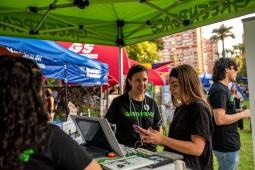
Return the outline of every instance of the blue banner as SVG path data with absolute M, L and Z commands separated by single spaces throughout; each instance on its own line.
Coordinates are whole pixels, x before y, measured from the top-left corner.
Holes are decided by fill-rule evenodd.
M 13 51 L 24 53 L 24 57 L 31 59 L 36 62 L 41 69 L 44 76 L 52 78 L 63 79 L 63 81 L 66 77 L 68 83 L 74 83 L 86 85 L 102 85 L 108 83 L 108 65 L 85 57 L 75 53 L 59 45 L 53 41 L 40 40 L 32 39 L 20 38 L 8 37 L 0 36 L 0 45 L 8 48 Z M 66 66 L 66 73 L 65 70 L 65 64 Z

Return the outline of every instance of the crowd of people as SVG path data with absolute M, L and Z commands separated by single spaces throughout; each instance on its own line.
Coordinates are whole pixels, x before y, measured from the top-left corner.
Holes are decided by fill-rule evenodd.
M 244 110 L 240 107 L 241 99 L 232 87 L 231 92 L 228 88 L 228 84 L 235 81 L 237 72 L 237 66 L 235 62 L 228 58 L 221 58 L 214 64 L 213 77 L 213 84 L 206 97 L 197 74 L 195 70 L 192 66 L 185 64 L 180 65 L 172 69 L 169 75 L 169 83 L 172 101 L 173 105 L 176 107 L 173 118 L 169 128 L 168 136 L 162 135 L 161 130 L 162 118 L 157 105 L 154 99 L 146 95 L 148 79 L 148 72 L 147 68 L 139 64 L 132 66 L 129 70 L 126 78 L 125 87 L 125 93 L 113 99 L 105 116 L 111 125 L 116 124 L 116 137 L 119 143 L 123 144 L 130 147 L 141 147 L 151 151 L 156 151 L 156 145 L 164 146 L 164 151 L 174 152 L 183 155 L 187 167 L 197 170 L 208 170 L 213 169 L 213 152 L 217 159 L 219 170 L 235 170 L 238 166 L 240 150 L 240 137 L 237 129 L 239 120 L 252 117 L 248 109 Z M 77 169 L 94 170 L 101 169 L 100 165 L 73 140 L 69 137 L 58 127 L 48 123 L 54 116 L 54 99 L 52 102 L 51 90 L 47 89 L 47 99 L 45 102 L 42 85 L 42 75 L 37 65 L 30 60 L 20 57 L 8 55 L 1 55 L 0 60 L 0 95 L 1 99 L 0 110 L 1 108 L 0 117 L 1 134 L 0 146 L 1 150 L 0 159 L 0 169 L 23 169 L 27 170 L 38 169 Z

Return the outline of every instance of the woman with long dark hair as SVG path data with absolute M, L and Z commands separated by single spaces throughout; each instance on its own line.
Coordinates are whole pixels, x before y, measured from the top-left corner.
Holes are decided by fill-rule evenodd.
M 21 57 L 5 56 L 0 56 L 0 138 L 0 169 L 3 170 L 31 170 L 35 169 L 38 170 L 45 169 L 49 170 L 58 169 L 75 169 L 79 170 L 84 169 L 88 170 L 97 169 L 101 169 L 99 165 L 80 148 L 80 146 L 56 126 L 47 123 L 48 121 L 48 117 L 42 96 L 42 87 L 41 80 L 42 76 L 40 70 L 36 64 L 30 60 Z
M 138 64 L 139 65 L 134 65 L 129 69 L 126 80 L 125 87 L 125 93 L 118 97 L 113 100 L 105 116 L 111 124 L 116 124 L 116 137 L 121 144 L 132 147 L 143 147 L 150 150 L 155 151 L 157 146 L 150 144 L 143 144 L 141 141 L 138 133 L 136 133 L 132 126 L 134 125 L 142 127 L 146 129 L 150 127 L 159 130 L 160 125 L 156 125 L 161 121 L 160 116 L 157 104 L 153 99 L 145 94 L 147 88 L 148 78 L 148 72 L 147 68 L 143 66 Z
M 153 130 L 147 130 L 140 128 L 137 130 L 140 132 L 142 140 L 146 143 L 151 143 L 165 146 L 164 150 L 181 154 L 184 156 L 184 160 L 187 166 L 192 169 L 199 170 L 208 170 L 213 169 L 213 162 L 211 140 L 212 127 L 213 127 L 212 119 L 212 115 L 209 104 L 208 104 L 200 82 L 197 74 L 193 67 L 189 65 L 184 64 L 176 67 L 171 70 L 169 77 L 170 89 L 172 97 L 172 102 L 176 107 L 173 119 L 170 125 L 168 137 L 161 135 L 160 133 Z

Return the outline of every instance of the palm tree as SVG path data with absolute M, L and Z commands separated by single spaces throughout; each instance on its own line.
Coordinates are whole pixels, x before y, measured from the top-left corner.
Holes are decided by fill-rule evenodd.
M 233 56 L 234 52 L 233 50 L 229 49 L 225 49 L 225 54 L 227 54 L 227 57 L 231 56 L 229 57 Z
M 224 59 L 225 57 L 224 41 L 224 39 L 229 37 L 234 38 L 235 38 L 235 36 L 230 30 L 234 27 L 226 27 L 223 23 L 217 30 L 217 28 L 212 30 L 213 35 L 214 34 L 211 38 L 211 40 L 219 42 L 217 41 L 221 40 L 222 42 L 222 55 Z
M 238 55 L 242 55 L 240 56 L 245 57 L 245 51 L 244 44 L 242 43 L 238 43 L 238 45 L 234 45 L 233 48 L 237 56 Z
M 238 43 L 238 45 L 234 45 L 233 48 L 233 49 L 235 53 L 235 58 L 234 58 L 236 62 L 238 65 L 239 70 L 237 74 L 240 77 L 246 77 L 247 75 L 246 59 L 245 56 L 245 48 L 243 43 Z

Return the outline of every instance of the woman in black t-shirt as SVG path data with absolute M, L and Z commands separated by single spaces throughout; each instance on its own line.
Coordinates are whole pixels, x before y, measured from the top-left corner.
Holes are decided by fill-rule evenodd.
M 26 58 L 16 58 L 12 56 L 0 56 L 0 130 L 0 152 L 0 170 L 54 170 L 58 169 L 65 170 L 101 170 L 100 165 L 94 160 L 73 140 L 57 127 L 52 125 L 48 124 L 48 116 L 43 102 L 42 93 L 42 85 L 41 80 L 42 76 L 37 64 Z
M 205 95 L 196 72 L 191 65 L 180 65 L 180 66 L 173 68 L 171 72 L 169 77 L 170 89 L 172 97 L 172 101 L 176 108 L 173 119 L 170 126 L 169 133 L 168 137 L 164 136 L 159 133 L 152 130 L 147 130 L 140 128 L 139 130 L 142 140 L 147 143 L 151 143 L 165 146 L 164 150 L 182 154 L 187 167 L 197 170 L 208 170 L 213 169 L 213 162 L 211 141 L 212 125 L 212 115 L 208 104 L 205 98 Z
M 127 75 L 125 87 L 125 93 L 118 97 L 113 100 L 105 116 L 111 124 L 116 124 L 116 137 L 119 143 L 132 147 L 141 147 L 145 148 L 149 150 L 156 151 L 156 146 L 151 144 L 142 144 L 140 140 L 139 134 L 134 131 L 132 125 L 137 125 L 146 129 L 150 127 L 159 131 L 159 127 L 157 127 L 158 122 L 161 120 L 158 108 L 156 102 L 150 97 L 144 94 L 147 88 L 148 78 L 148 73 L 147 68 L 141 65 L 133 65 L 129 70 Z

